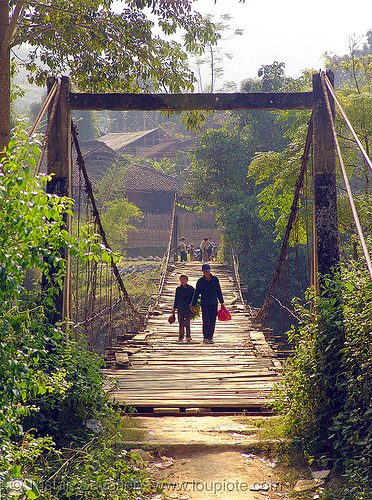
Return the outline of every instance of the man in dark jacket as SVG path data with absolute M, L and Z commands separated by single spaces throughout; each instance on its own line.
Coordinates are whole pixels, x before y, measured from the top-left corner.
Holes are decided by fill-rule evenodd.
M 218 301 L 223 305 L 224 302 L 220 285 L 218 278 L 210 273 L 210 264 L 202 264 L 202 271 L 204 275 L 197 282 L 196 287 L 191 304 L 191 311 L 194 312 L 194 308 L 200 295 L 201 295 L 201 304 L 203 327 L 203 336 L 204 338 L 203 343 L 208 344 L 212 344 L 217 314 Z
M 179 331 L 179 341 L 182 341 L 184 337 L 184 332 L 186 329 L 186 341 L 189 342 L 192 340 L 191 335 L 190 325 L 191 317 L 191 311 L 190 306 L 191 302 L 194 292 L 194 288 L 188 284 L 188 276 L 183 273 L 180 277 L 180 285 L 176 289 L 175 298 L 173 308 L 173 314 L 177 308 L 178 313 Z

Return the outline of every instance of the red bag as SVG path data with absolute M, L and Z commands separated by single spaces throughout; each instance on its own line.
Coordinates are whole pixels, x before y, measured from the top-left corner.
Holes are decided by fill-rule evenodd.
M 171 324 L 173 324 L 175 322 L 176 318 L 174 313 L 172 313 L 168 318 L 168 322 Z
M 223 305 L 220 306 L 222 307 L 218 310 L 217 315 L 219 321 L 227 321 L 231 320 L 231 314 L 227 308 Z

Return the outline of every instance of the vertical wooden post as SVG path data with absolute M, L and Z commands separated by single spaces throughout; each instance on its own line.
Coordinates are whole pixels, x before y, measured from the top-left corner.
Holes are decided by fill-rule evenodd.
M 4 50 L 0 50 L 0 152 L 7 147 L 10 139 L 10 50 L 7 46 Z M 9 24 L 9 0 L 0 0 L 0 47 L 5 37 Z
M 318 271 L 321 276 L 331 274 L 331 269 L 339 267 L 339 257 L 338 234 L 336 178 L 336 166 L 335 147 L 330 120 L 324 98 L 320 75 L 316 73 L 313 77 L 313 89 L 317 102 L 314 109 L 313 120 L 313 171 L 314 193 L 314 210 L 316 230 L 316 248 Z M 330 71 L 327 75 L 333 85 L 334 77 Z M 333 99 L 330 97 L 333 114 L 335 113 Z
M 69 106 L 70 80 L 66 77 L 62 77 L 59 99 L 50 128 L 50 132 L 47 138 L 47 174 L 53 174 L 52 180 L 47 183 L 47 192 L 49 193 L 72 198 L 72 177 L 71 154 L 71 112 Z M 56 312 L 56 320 L 69 320 L 71 317 L 71 291 L 70 287 L 71 281 L 71 267 L 69 253 L 63 249 L 63 256 L 67 261 L 66 272 L 63 293 L 55 298 Z M 71 216 L 66 216 L 63 222 L 68 232 L 70 232 L 71 224 Z M 47 82 L 48 93 L 55 82 L 55 77 L 50 77 Z M 52 119 L 51 118 L 52 103 L 48 111 L 48 120 Z
M 345 404 L 347 392 L 341 351 L 344 346 L 345 336 L 343 325 L 342 299 L 338 279 L 340 269 L 338 236 L 335 145 L 331 120 L 328 112 L 320 74 L 315 74 L 313 78 L 313 87 L 316 100 L 316 105 L 313 112 L 313 162 L 314 208 L 315 228 L 313 236 L 315 245 L 314 250 L 319 279 L 318 288 L 321 299 L 319 310 L 319 334 L 316 339 L 316 354 L 319 364 L 318 370 L 322 373 L 319 380 L 323 400 L 319 409 L 318 419 L 326 442 L 330 434 L 334 418 L 339 414 Z M 329 94 L 329 99 L 333 116 L 335 116 L 334 102 Z M 334 80 L 333 73 L 326 74 L 333 85 Z M 336 279 L 328 282 L 324 279 L 327 275 Z

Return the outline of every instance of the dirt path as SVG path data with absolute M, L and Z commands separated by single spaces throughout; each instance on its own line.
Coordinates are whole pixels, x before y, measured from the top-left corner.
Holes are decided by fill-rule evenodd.
M 151 446 L 155 461 L 149 461 L 147 468 L 157 484 L 163 488 L 163 494 L 153 495 L 152 500 L 168 499 L 189 500 L 204 500 L 208 499 L 219 500 L 255 500 L 284 499 L 289 498 L 289 488 L 281 483 L 277 469 L 279 457 L 266 458 L 258 452 L 257 427 L 249 423 L 242 423 L 242 417 L 225 416 L 221 417 L 206 416 L 192 417 L 135 417 L 145 429 L 145 438 L 137 447 Z

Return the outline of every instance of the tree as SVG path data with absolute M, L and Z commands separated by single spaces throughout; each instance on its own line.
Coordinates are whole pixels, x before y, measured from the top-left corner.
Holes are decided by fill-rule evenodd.
M 230 131 L 224 128 L 218 130 L 210 129 L 201 137 L 198 145 L 190 154 L 192 161 L 192 168 L 188 188 L 194 202 L 201 207 L 216 206 L 223 207 L 226 203 L 230 203 L 241 193 L 250 188 L 247 179 L 248 165 L 253 152 L 247 139 L 235 130 Z
M 69 74 L 80 90 L 98 91 L 153 92 L 162 91 L 169 92 L 192 91 L 194 76 L 188 66 L 186 52 L 201 54 L 206 43 L 214 43 L 217 37 L 213 23 L 203 20 L 202 16 L 191 9 L 191 0 L 176 0 L 172 2 L 135 0 L 125 0 L 121 13 L 115 13 L 112 9 L 113 0 L 76 0 L 72 3 L 65 0 L 54 0 L 49 3 L 28 2 L 24 0 L 1 0 L 0 5 L 0 59 L 1 72 L 0 89 L 0 123 L 0 151 L 9 139 L 9 105 L 10 81 L 9 50 L 26 42 L 32 47 L 25 65 L 30 72 L 29 80 L 43 85 L 48 75 Z M 149 8 L 165 35 L 172 35 L 178 30 L 183 30 L 183 44 L 164 39 L 152 33 L 153 22 L 142 12 L 145 7 Z M 11 19 L 9 24 L 8 4 L 11 10 Z
M 350 53 L 342 56 L 325 54 L 326 67 L 334 71 L 339 85 L 337 96 L 369 158 L 371 158 L 372 126 L 372 53 L 371 40 L 372 30 L 367 33 L 367 43 L 360 49 L 358 41 L 354 38 L 350 38 Z M 371 186 L 372 175 L 367 163 L 362 156 L 343 118 L 337 115 L 336 120 L 337 131 L 344 161 L 352 185 L 355 202 L 364 233 L 370 234 L 372 227 L 372 215 L 370 208 L 372 199 Z M 343 190 L 343 182 L 340 178 L 339 183 L 341 189 L 338 198 L 338 207 L 340 228 L 343 235 L 346 256 L 350 253 L 357 259 L 357 237 L 348 199 Z
M 56 75 L 69 73 L 81 90 L 102 91 L 112 90 L 121 91 L 176 91 L 192 89 L 193 75 L 187 66 L 186 55 L 179 43 L 163 40 L 152 33 L 153 24 L 138 7 L 143 7 L 142 2 L 130 1 L 125 2 L 122 12 L 116 13 L 111 10 L 113 0 L 75 0 L 72 5 L 64 0 L 56 0 L 50 5 L 25 3 L 22 14 L 22 21 L 10 45 L 14 47 L 26 42 L 32 46 L 25 67 L 31 71 L 30 79 L 40 84 L 45 83 L 47 77 L 51 72 Z M 171 3 L 161 2 L 152 5 L 151 13 L 158 17 L 158 24 L 166 35 L 174 34 L 180 27 L 185 30 L 184 43 L 186 51 L 201 52 L 205 43 L 215 39 L 213 24 L 204 22 L 199 14 L 192 13 L 190 3 L 179 0 Z M 48 67 L 41 68 L 39 60 Z
M 197 57 L 196 60 L 197 71 L 199 88 L 202 93 L 205 89 L 212 94 L 215 91 L 216 81 L 222 78 L 224 71 L 220 64 L 223 60 L 223 56 L 231 60 L 232 55 L 228 53 L 221 54 L 221 50 L 217 42 L 223 42 L 231 39 L 235 36 L 242 35 L 244 30 L 236 28 L 232 30 L 231 29 L 230 25 L 226 24 L 226 21 L 230 21 L 231 17 L 228 13 L 221 16 L 221 20 L 214 23 L 215 28 L 218 35 L 218 41 L 214 41 L 210 43 L 207 43 L 207 46 L 204 57 Z M 209 69 L 209 83 L 205 86 L 203 85 L 202 72 L 202 67 L 206 65 Z M 204 17 L 207 22 L 211 22 L 214 16 L 210 14 Z M 230 33 L 225 37 L 223 39 L 223 35 L 226 31 Z M 233 85 L 230 81 L 227 85 Z
M 108 240 L 113 249 L 123 253 L 123 242 L 126 242 L 127 236 L 127 229 L 132 227 L 129 222 L 133 219 L 141 219 L 143 215 L 137 206 L 127 200 L 125 196 L 125 173 L 130 166 L 130 158 L 125 161 L 119 161 L 113 164 L 98 183 L 96 187 L 97 191 L 97 201 L 100 207 L 102 223 Z
M 239 129 L 243 131 L 249 137 L 252 144 L 252 148 L 256 151 L 283 151 L 289 142 L 288 129 L 302 117 L 301 113 L 290 111 L 281 112 L 277 111 L 272 111 L 250 110 L 233 112 L 234 122 Z M 275 61 L 269 65 L 262 65 L 258 70 L 258 78 L 250 78 L 243 81 L 241 85 L 241 92 L 288 92 L 312 90 L 311 71 L 305 72 L 299 79 L 293 79 L 285 75 L 285 63 Z

